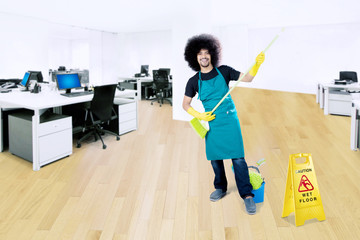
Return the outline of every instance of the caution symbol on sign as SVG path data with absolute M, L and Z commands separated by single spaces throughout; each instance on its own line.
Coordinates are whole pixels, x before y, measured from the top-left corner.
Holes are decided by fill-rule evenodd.
M 303 175 L 301 178 L 300 183 L 298 189 L 299 192 L 305 192 L 314 190 L 314 188 L 310 181 L 309 180 L 306 176 L 307 175 Z
M 317 182 L 314 167 L 312 161 L 311 154 L 305 154 L 294 154 L 290 155 L 288 169 L 284 202 L 282 217 L 287 217 L 290 213 L 295 212 L 295 222 L 296 226 L 303 225 L 307 219 L 317 218 L 320 221 L 325 220 L 325 216 Z M 300 164 L 296 163 L 296 158 L 306 158 L 305 162 Z

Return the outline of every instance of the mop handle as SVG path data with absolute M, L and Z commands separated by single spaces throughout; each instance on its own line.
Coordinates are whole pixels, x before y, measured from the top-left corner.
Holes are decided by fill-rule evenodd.
M 212 109 L 211 114 L 214 112 L 225 99 L 240 82 L 245 76 L 252 68 L 256 63 L 256 60 L 243 75 L 238 79 L 234 85 L 227 93 L 219 102 L 216 106 Z M 280 35 L 280 33 L 284 31 L 284 28 L 282 28 L 281 32 L 277 34 L 264 50 L 261 52 L 264 52 L 265 53 L 278 38 Z

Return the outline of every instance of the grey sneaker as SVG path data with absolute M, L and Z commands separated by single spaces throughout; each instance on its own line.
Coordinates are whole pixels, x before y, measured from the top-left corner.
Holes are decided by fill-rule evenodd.
M 215 191 L 211 193 L 210 198 L 211 201 L 215 201 L 214 202 L 219 200 L 226 195 L 226 191 L 224 192 L 220 189 L 216 189 Z
M 256 205 L 252 197 L 250 198 L 246 198 L 244 199 L 245 205 L 246 210 L 249 215 L 254 215 L 256 212 Z

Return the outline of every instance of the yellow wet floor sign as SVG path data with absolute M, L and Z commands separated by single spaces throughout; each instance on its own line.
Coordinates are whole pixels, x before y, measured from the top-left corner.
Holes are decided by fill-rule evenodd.
M 320 221 L 325 220 L 325 216 L 317 182 L 314 167 L 312 161 L 311 154 L 305 153 L 295 154 L 290 155 L 289 160 L 288 171 L 282 216 L 283 217 L 287 217 L 290 213 L 295 212 L 295 222 L 296 226 L 303 225 L 306 220 L 316 218 Z M 296 158 L 305 158 L 305 163 L 296 163 Z

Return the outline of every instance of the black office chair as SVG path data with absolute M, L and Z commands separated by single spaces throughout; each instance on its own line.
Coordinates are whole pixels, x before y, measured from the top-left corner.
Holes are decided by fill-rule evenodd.
M 154 99 L 151 103 L 152 106 L 154 104 L 152 103 L 156 101 L 160 103 L 160 107 L 164 102 L 164 100 L 169 102 L 172 107 L 172 101 L 168 99 L 172 95 L 171 91 L 172 91 L 171 85 L 169 82 L 169 78 L 167 72 L 163 70 L 153 70 L 153 88 L 156 94 L 156 99 Z
M 77 147 L 80 148 L 81 146 L 81 142 L 87 138 L 91 135 L 94 135 L 96 142 L 98 136 L 103 143 L 103 149 L 106 149 L 106 145 L 105 145 L 101 135 L 107 133 L 116 136 L 116 140 L 120 139 L 119 135 L 103 128 L 102 125 L 112 120 L 117 119 L 117 115 L 113 107 L 114 95 L 115 97 L 116 84 L 111 85 L 98 86 L 94 87 L 94 95 L 89 108 L 86 108 L 85 119 L 83 131 L 89 130 L 91 131 L 87 133 L 77 141 Z

